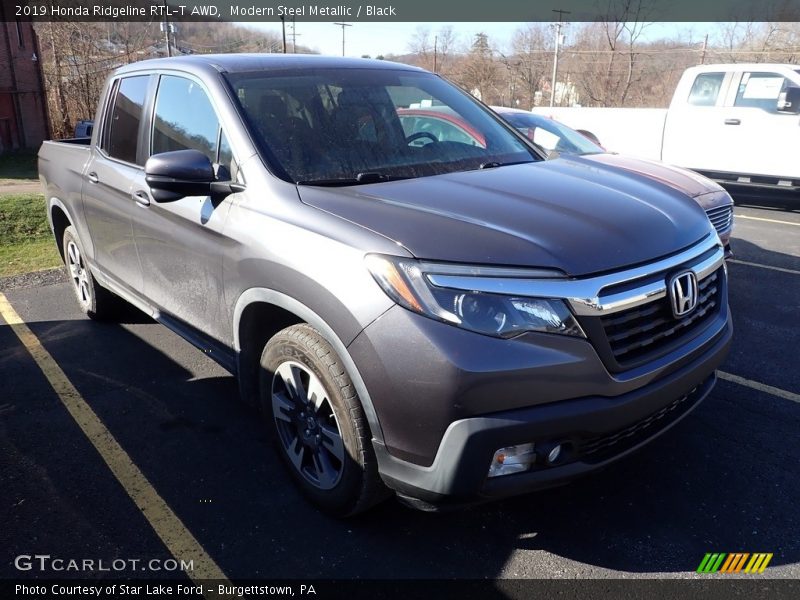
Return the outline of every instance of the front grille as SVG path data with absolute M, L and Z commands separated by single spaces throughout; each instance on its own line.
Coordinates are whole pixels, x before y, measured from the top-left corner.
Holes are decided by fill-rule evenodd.
M 581 439 L 576 443 L 576 458 L 590 463 L 603 460 L 609 456 L 618 454 L 648 438 L 677 420 L 695 406 L 707 388 L 708 380 L 683 396 L 676 399 L 656 412 L 625 428 L 612 433 Z
M 713 226 L 720 235 L 730 229 L 733 221 L 733 210 L 732 205 L 725 206 L 709 209 L 706 213 Z
M 723 272 L 721 268 L 698 282 L 699 301 L 696 309 L 685 317 L 679 319 L 674 317 L 667 297 L 639 306 L 600 318 L 609 345 L 614 358 L 619 365 L 623 367 L 644 357 L 663 349 L 674 341 L 700 328 L 719 311 Z

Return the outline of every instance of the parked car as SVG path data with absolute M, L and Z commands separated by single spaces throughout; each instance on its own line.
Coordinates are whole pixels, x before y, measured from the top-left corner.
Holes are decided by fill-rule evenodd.
M 402 127 L 406 135 L 415 137 L 409 144 L 420 146 L 433 142 L 456 142 L 486 148 L 486 141 L 482 133 L 469 124 L 457 113 L 448 106 L 432 106 L 423 108 L 398 108 L 397 112 Z
M 90 138 L 92 134 L 93 128 L 93 121 L 89 120 L 79 120 L 75 127 L 74 136 L 76 138 Z
M 289 476 L 316 506 L 338 516 L 358 514 L 391 493 L 423 509 L 508 496 L 562 483 L 615 461 L 671 428 L 709 394 L 732 337 L 722 242 L 699 206 L 675 186 L 579 155 L 550 160 L 482 104 L 441 78 L 417 68 L 381 61 L 281 55 L 196 55 L 132 63 L 113 72 L 104 89 L 91 140 L 43 143 L 38 164 L 55 240 L 67 266 L 79 306 L 91 318 L 112 318 L 116 296 L 127 300 L 190 341 L 236 376 L 243 399 L 259 407 Z M 483 146 L 453 139 L 417 145 L 421 136 L 405 132 L 400 115 L 413 105 L 446 105 L 485 141 Z
M 587 155 L 607 152 L 595 135 L 590 132 L 574 130 L 551 118 L 520 109 L 496 106 L 491 106 L 492 109 L 525 135 L 534 143 L 549 153 Z
M 659 160 L 694 170 L 733 189 L 777 190 L 797 198 L 800 191 L 800 129 L 797 124 L 800 111 L 800 66 L 788 64 L 740 64 L 697 65 L 686 70 L 679 81 L 668 109 L 606 108 L 535 108 L 534 112 L 553 117 L 573 128 L 587 130 L 600 138 L 609 150 L 632 156 Z

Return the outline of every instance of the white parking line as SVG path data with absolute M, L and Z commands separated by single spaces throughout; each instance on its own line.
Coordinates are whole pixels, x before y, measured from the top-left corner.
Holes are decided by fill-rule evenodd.
M 800 394 L 795 393 L 744 378 L 739 376 L 722 371 L 717 371 L 717 375 L 721 379 L 747 387 L 779 397 L 796 403 L 800 403 Z
M 796 270 L 772 266 L 735 259 L 729 259 L 728 262 L 730 263 L 739 264 L 767 269 L 790 274 L 800 275 L 800 271 Z
M 758 217 L 746 216 L 748 215 L 735 214 L 735 219 L 742 219 L 759 221 L 775 223 L 796 226 L 800 227 L 800 222 L 794 222 Z

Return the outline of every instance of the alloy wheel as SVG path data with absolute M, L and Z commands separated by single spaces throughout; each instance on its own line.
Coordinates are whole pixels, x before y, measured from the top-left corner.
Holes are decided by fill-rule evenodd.
M 321 490 L 333 489 L 341 479 L 345 461 L 345 451 L 340 429 L 327 392 L 319 378 L 306 366 L 294 361 L 285 361 L 275 371 L 272 382 L 272 404 L 273 414 L 280 442 L 294 468 L 310 483 Z
M 70 240 L 67 246 L 67 264 L 70 274 L 78 299 L 82 304 L 87 306 L 91 304 L 92 298 L 91 288 L 88 276 L 88 272 L 84 263 L 80 250 L 75 242 Z

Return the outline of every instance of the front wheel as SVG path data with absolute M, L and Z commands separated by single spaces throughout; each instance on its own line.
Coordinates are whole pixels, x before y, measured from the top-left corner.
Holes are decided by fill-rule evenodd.
M 114 294 L 97 284 L 85 260 L 85 255 L 76 231 L 73 226 L 69 226 L 64 230 L 63 243 L 64 260 L 75 295 L 82 312 L 91 318 L 100 320 L 107 319 L 115 315 L 118 308 L 118 299 Z
M 301 324 L 282 330 L 267 343 L 261 357 L 260 395 L 263 412 L 273 433 L 279 453 L 291 476 L 306 497 L 324 512 L 341 517 L 354 515 L 371 507 L 387 494 L 379 476 L 368 427 L 359 399 L 338 355 L 323 337 L 309 325 Z

